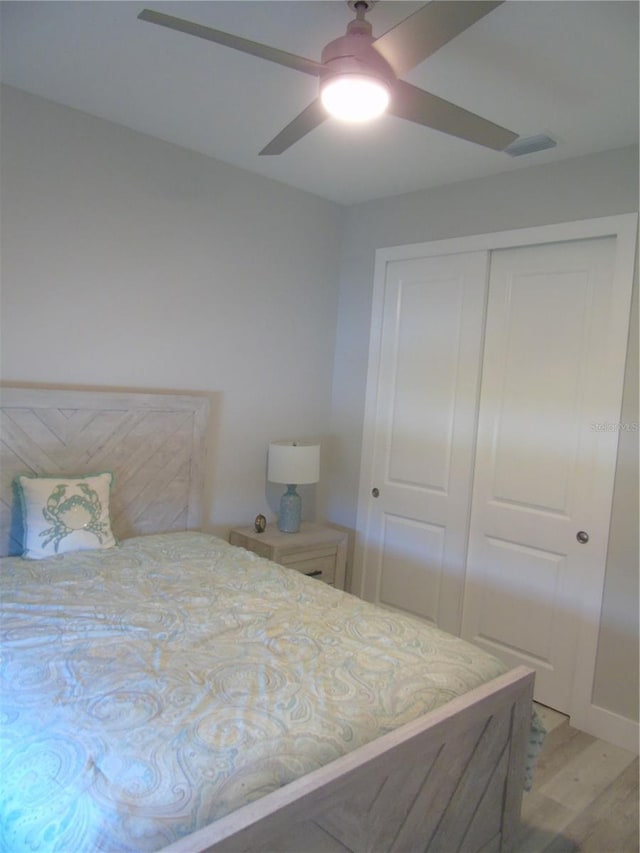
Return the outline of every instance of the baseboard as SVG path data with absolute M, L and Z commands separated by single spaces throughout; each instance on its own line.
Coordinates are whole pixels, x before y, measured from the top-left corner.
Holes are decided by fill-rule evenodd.
M 585 716 L 581 715 L 571 716 L 570 725 L 609 743 L 638 754 L 640 737 L 640 723 L 599 706 L 591 704 L 587 708 Z

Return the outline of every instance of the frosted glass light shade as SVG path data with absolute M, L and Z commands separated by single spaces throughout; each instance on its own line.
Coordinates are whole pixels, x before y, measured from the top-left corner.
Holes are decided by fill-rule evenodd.
M 271 482 L 289 485 L 299 485 L 319 482 L 320 445 L 287 440 L 273 442 L 269 445 L 267 478 Z
M 390 98 L 389 90 L 385 83 L 373 77 L 368 77 L 355 74 L 348 74 L 333 78 L 323 85 L 321 92 L 321 100 L 326 110 L 333 116 L 342 120 L 356 122 L 368 121 L 381 115 L 387 108 Z

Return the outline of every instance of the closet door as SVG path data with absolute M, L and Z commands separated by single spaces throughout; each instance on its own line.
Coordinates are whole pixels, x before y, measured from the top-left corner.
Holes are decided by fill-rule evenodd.
M 584 590 L 604 575 L 617 444 L 616 424 L 620 409 L 620 371 L 626 347 L 626 326 L 615 319 L 613 286 L 615 241 L 614 237 L 501 250 L 492 252 L 486 334 L 462 635 L 514 665 L 521 663 L 536 668 L 536 699 L 561 711 L 570 711 L 573 675 L 581 651 L 578 647 L 581 619 L 599 620 L 599 612 L 585 613 Z
M 362 593 L 370 600 L 414 613 L 450 632 L 459 633 L 467 537 L 488 266 L 487 252 L 470 252 L 465 254 L 392 261 L 386 265 L 373 449 L 371 470 L 362 475 L 367 478 L 367 506 Z

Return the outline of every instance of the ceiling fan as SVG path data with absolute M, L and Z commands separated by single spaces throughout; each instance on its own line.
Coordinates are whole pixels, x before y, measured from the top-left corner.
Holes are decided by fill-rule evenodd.
M 518 135 L 454 104 L 408 83 L 399 78 L 505 1 L 433 0 L 378 38 L 373 38 L 371 24 L 364 18 L 376 0 L 348 0 L 349 6 L 357 15 L 348 25 L 346 34 L 325 45 L 319 62 L 147 8 L 138 15 L 139 19 L 208 40 L 320 78 L 320 96 L 281 131 L 259 154 L 264 155 L 281 154 L 333 114 L 343 118 L 365 120 L 387 109 L 390 114 L 498 151 L 504 150 Z M 340 94 L 358 87 L 355 100 L 340 113 Z M 361 115 L 371 99 L 371 114 Z

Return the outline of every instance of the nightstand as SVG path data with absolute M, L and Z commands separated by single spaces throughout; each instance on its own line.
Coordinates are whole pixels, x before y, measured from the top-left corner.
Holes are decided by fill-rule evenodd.
M 323 581 L 340 589 L 344 589 L 345 581 L 347 542 L 347 533 L 324 525 L 303 522 L 298 533 L 281 533 L 275 524 L 268 526 L 263 533 L 257 533 L 253 526 L 237 528 L 230 531 L 229 540 L 231 544 L 242 547 L 268 559 Z

